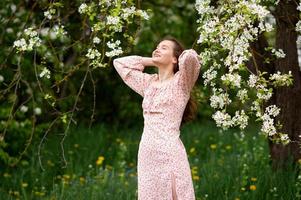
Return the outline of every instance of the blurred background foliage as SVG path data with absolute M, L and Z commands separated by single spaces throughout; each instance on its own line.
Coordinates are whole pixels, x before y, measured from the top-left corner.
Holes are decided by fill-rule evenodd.
M 112 65 L 112 59 L 105 57 L 103 62 L 109 64 L 105 67 L 92 68 L 89 73 L 83 85 L 83 80 L 87 72 L 88 61 L 82 59 L 81 55 L 85 55 L 90 44 L 92 34 L 88 28 L 98 21 L 93 18 L 89 20 L 79 14 L 78 9 L 83 1 L 62 1 L 5 0 L 0 2 L 1 6 L 0 14 L 1 18 L 0 53 L 1 75 L 4 80 L 0 82 L 0 130 L 1 134 L 0 147 L 0 165 L 8 165 L 13 166 L 17 164 L 21 157 L 30 157 L 25 153 L 32 143 L 38 144 L 42 139 L 47 139 L 47 134 L 57 134 L 64 138 L 66 128 L 71 117 L 71 126 L 81 125 L 89 127 L 101 123 L 105 123 L 118 127 L 132 128 L 143 124 L 142 107 L 141 108 L 142 98 L 123 83 Z M 133 18 L 133 23 L 128 21 L 123 33 L 113 33 L 108 37 L 120 38 L 124 52 L 121 56 L 132 55 L 150 56 L 158 41 L 168 35 L 175 37 L 187 48 L 193 48 L 200 50 L 195 44 L 197 39 L 196 26 L 197 15 L 194 6 L 194 1 L 161 1 L 130 1 L 138 8 L 148 11 L 151 19 L 144 21 L 139 18 Z M 13 47 L 14 41 L 20 38 L 21 34 L 25 29 L 34 25 L 38 28 L 51 27 L 56 24 L 63 27 L 69 33 L 65 37 L 63 33 L 54 38 L 47 36 L 43 39 L 47 42 L 35 51 L 17 53 Z M 200 101 L 197 118 L 209 118 L 211 111 L 206 101 L 206 91 L 202 86 L 201 75 L 192 94 Z M 59 17 L 46 21 L 43 13 L 48 9 L 50 5 L 57 10 Z M 37 75 L 44 66 L 50 69 L 53 76 L 49 79 L 37 79 Z M 156 68 L 146 68 L 145 73 L 156 73 Z M 82 85 L 81 93 L 77 100 L 77 95 Z M 45 98 L 46 93 L 51 97 Z

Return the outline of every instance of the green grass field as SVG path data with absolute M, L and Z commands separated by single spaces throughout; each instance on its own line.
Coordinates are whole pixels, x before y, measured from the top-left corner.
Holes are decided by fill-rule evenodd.
M 142 126 L 130 130 L 114 128 L 100 124 L 89 131 L 85 128 L 72 128 L 64 144 L 65 153 L 68 165 L 63 169 L 62 154 L 59 143 L 62 136 L 53 134 L 46 140 L 41 152 L 42 165 L 45 170 L 41 169 L 37 155 L 38 149 L 38 144 L 28 152 L 29 161 L 22 161 L 16 169 L 0 169 L 0 199 L 37 199 L 66 200 L 89 199 L 132 200 L 137 199 L 137 175 L 136 170 L 138 146 L 142 131 Z M 270 166 L 267 142 L 263 136 L 258 135 L 254 126 L 243 135 L 237 130 L 233 130 L 222 132 L 218 130 L 212 122 L 200 122 L 200 123 L 188 124 L 182 129 L 181 138 L 188 154 L 193 176 L 194 186 L 197 199 L 220 200 L 263 200 L 267 199 L 284 200 L 292 200 L 301 199 L 301 175 L 298 176 L 298 167 L 300 170 L 301 163 L 296 167 L 284 170 L 273 171 Z

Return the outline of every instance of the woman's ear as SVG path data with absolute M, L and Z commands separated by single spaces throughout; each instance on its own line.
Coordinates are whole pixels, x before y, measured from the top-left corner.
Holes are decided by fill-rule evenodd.
M 175 57 L 173 57 L 172 63 L 175 64 L 178 62 L 177 58 Z

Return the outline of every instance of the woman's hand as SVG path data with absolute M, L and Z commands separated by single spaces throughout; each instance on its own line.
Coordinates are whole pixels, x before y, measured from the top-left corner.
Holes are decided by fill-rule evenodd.
M 155 66 L 155 65 L 152 58 L 150 57 L 142 57 L 142 65 L 145 66 Z

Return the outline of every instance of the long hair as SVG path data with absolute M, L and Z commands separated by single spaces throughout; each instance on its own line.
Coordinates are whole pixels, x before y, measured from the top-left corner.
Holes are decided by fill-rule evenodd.
M 181 128 L 183 124 L 190 121 L 194 120 L 196 116 L 198 107 L 197 102 L 192 94 L 192 92 L 185 108 L 180 127 L 181 125 Z M 161 41 L 165 40 L 172 41 L 174 44 L 173 52 L 175 57 L 177 58 L 177 62 L 180 55 L 181 55 L 184 50 L 184 46 L 176 39 L 170 36 L 166 36 L 168 37 L 164 37 Z M 175 74 L 178 70 L 179 72 L 179 62 L 178 62 L 174 64 L 174 67 L 173 70 Z

